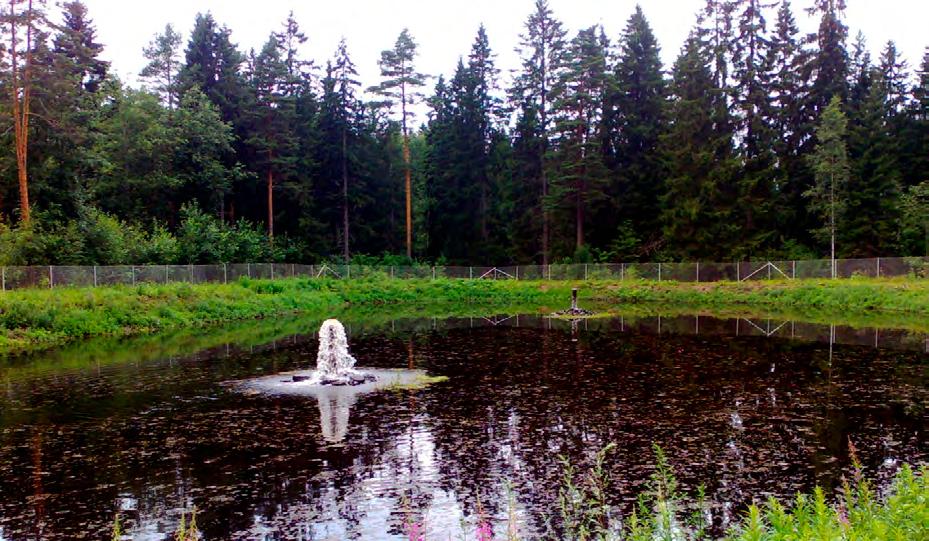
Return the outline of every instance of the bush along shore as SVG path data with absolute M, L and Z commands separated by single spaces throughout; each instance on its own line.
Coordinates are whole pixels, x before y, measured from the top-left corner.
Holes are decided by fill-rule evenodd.
M 138 334 L 215 324 L 230 321 L 298 313 L 326 315 L 347 306 L 412 305 L 442 304 L 453 315 L 457 307 L 472 310 L 476 306 L 505 310 L 510 306 L 535 306 L 539 312 L 550 312 L 568 306 L 571 288 L 581 288 L 581 301 L 608 310 L 630 305 L 719 310 L 742 308 L 765 310 L 807 310 L 844 316 L 880 313 L 929 317 L 929 281 L 898 279 L 809 280 L 702 284 L 640 281 L 539 281 L 439 279 L 433 280 L 394 280 L 383 278 L 348 280 L 298 278 L 273 280 L 242 279 L 231 284 L 140 284 L 132 286 L 19 290 L 0 293 L 0 354 L 46 347 L 90 336 Z

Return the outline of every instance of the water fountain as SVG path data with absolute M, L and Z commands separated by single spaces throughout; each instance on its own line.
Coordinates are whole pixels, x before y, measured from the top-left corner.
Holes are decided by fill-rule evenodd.
M 319 332 L 319 342 L 316 360 L 316 369 L 281 373 L 242 381 L 230 382 L 233 387 L 242 392 L 272 396 L 289 395 L 311 396 L 317 399 L 320 413 L 321 433 L 324 440 L 333 443 L 342 441 L 347 434 L 349 426 L 350 408 L 361 394 L 386 389 L 419 388 L 431 382 L 424 370 L 406 369 L 370 369 L 362 370 L 355 368 L 356 360 L 349 352 L 345 328 L 339 320 L 329 319 L 322 323 Z
M 373 373 L 364 372 L 354 369 L 357 360 L 348 352 L 347 338 L 343 324 L 335 319 L 327 319 L 321 326 L 319 333 L 319 345 L 317 355 L 317 369 L 312 375 L 302 374 L 296 374 L 292 375 L 292 381 L 297 382 L 307 381 L 311 384 L 340 386 L 349 385 L 353 386 L 376 381 L 377 377 Z

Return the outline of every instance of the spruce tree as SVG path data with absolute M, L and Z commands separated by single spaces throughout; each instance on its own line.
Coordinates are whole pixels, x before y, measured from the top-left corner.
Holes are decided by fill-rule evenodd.
M 775 136 L 772 145 L 776 158 L 776 181 L 778 198 L 776 226 L 783 239 L 806 244 L 809 240 L 809 232 L 813 227 L 812 218 L 806 213 L 806 201 L 803 194 L 814 183 L 812 170 L 806 157 L 812 150 L 814 122 L 808 102 L 810 90 L 810 81 L 805 69 L 809 64 L 807 51 L 799 38 L 799 32 L 789 0 L 783 0 L 778 7 L 776 19 L 770 41 L 765 78 L 771 109 L 768 114 L 768 125 Z
M 900 155 L 899 141 L 895 141 L 893 124 L 888 115 L 893 106 L 892 92 L 879 77 L 879 72 L 871 76 L 876 79 L 870 86 L 862 104 L 851 113 L 848 132 L 848 148 L 850 172 L 840 216 L 843 226 L 840 236 L 844 249 L 840 250 L 843 255 L 853 257 L 873 257 L 893 254 L 896 247 L 896 235 L 898 224 L 900 181 L 899 159 Z
M 775 158 L 773 148 L 776 137 L 771 125 L 773 115 L 770 82 L 766 79 L 771 43 L 767 36 L 766 11 L 773 5 L 759 0 L 739 0 L 735 5 L 737 10 L 738 32 L 733 49 L 734 78 L 737 83 L 733 94 L 740 155 L 743 165 L 739 181 L 739 211 L 743 224 L 739 250 L 744 257 L 772 247 L 776 241 L 775 204 L 774 200 L 776 183 Z
M 64 70 L 87 92 L 96 92 L 107 74 L 109 63 L 99 58 L 104 46 L 96 42 L 96 31 L 93 25 L 93 21 L 89 18 L 86 5 L 81 0 L 74 0 L 63 3 L 64 17 L 64 22 L 54 40 L 54 52 L 65 61 Z
M 660 238 L 660 199 L 664 190 L 664 169 L 658 147 L 661 136 L 667 129 L 667 82 L 664 77 L 659 45 L 641 7 L 637 6 L 636 10 L 628 20 L 618 44 L 619 50 L 613 78 L 614 84 L 604 119 L 609 134 L 612 159 L 608 162 L 616 173 L 619 182 L 611 191 L 620 215 L 604 224 L 604 234 L 612 236 L 620 225 L 619 217 L 631 223 L 638 237 L 652 244 Z
M 818 117 L 834 97 L 839 97 L 842 102 L 847 98 L 848 55 L 846 45 L 848 29 L 843 20 L 846 7 L 846 0 L 814 0 L 813 6 L 806 11 L 812 16 L 820 15 L 820 23 L 817 33 L 808 36 L 808 42 L 816 45 L 815 53 L 810 57 L 808 69 L 811 75 L 812 81 L 810 104 Z
M 732 254 L 732 240 L 740 226 L 732 220 L 732 207 L 735 196 L 734 180 L 738 165 L 733 153 L 730 134 L 718 124 L 714 107 L 724 90 L 718 87 L 711 67 L 712 49 L 706 46 L 697 33 L 693 33 L 688 39 L 681 54 L 675 62 L 671 90 L 672 99 L 669 112 L 670 130 L 662 138 L 661 145 L 668 173 L 667 188 L 663 200 L 662 220 L 665 246 L 670 255 L 682 258 L 725 258 Z
M 198 14 L 185 53 L 185 62 L 178 76 L 179 93 L 183 94 L 193 87 L 198 87 L 220 110 L 224 120 L 233 124 L 240 133 L 243 120 L 242 108 L 247 94 L 246 85 L 241 69 L 246 58 L 231 41 L 231 31 L 225 27 L 220 27 L 211 14 Z

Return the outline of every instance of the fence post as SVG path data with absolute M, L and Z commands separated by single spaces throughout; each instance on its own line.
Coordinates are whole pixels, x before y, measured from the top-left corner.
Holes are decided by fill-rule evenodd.
M 585 271 L 585 280 L 588 280 L 588 264 L 585 263 L 584 267 Z
M 880 257 L 878 257 L 876 261 L 876 277 L 879 278 L 880 278 Z
M 163 267 L 165 267 L 165 284 L 169 283 L 168 282 L 169 276 L 169 268 L 167 264 Z
M 740 282 L 741 282 L 740 270 L 740 262 L 738 261 L 734 264 L 736 265 L 737 275 L 737 281 Z
M 2 281 L 2 290 L 4 291 L 6 290 L 5 285 L 5 271 L 6 267 L 4 265 L 0 270 L 0 281 Z
M 624 281 L 624 274 L 625 264 L 623 263 L 621 263 L 621 281 Z
M 97 279 L 97 267 L 95 264 L 93 267 L 93 286 L 96 287 L 97 287 L 98 284 Z
M 515 277 L 518 282 L 519 278 L 519 267 L 517 264 L 515 272 Z
M 767 277 L 769 281 L 771 278 L 771 263 L 769 260 L 767 263 Z
M 546 267 L 548 267 L 548 280 L 551 281 L 551 264 L 550 264 Z
M 796 279 L 796 260 L 792 260 L 792 279 Z
M 473 267 L 469 266 L 469 279 L 473 279 Z
M 135 267 L 133 264 L 131 267 L 131 282 L 133 286 L 134 286 L 136 282 L 135 271 Z M 96 267 L 95 269 L 95 285 L 96 283 Z
M 250 263 L 247 263 L 247 277 L 250 278 L 251 278 L 250 267 Z
M 53 266 L 49 265 L 49 287 L 53 289 L 54 285 Z
M 295 264 L 291 264 L 291 276 L 292 278 L 295 277 Z
M 658 266 L 658 281 L 661 282 L 661 264 L 659 261 Z
M 699 283 L 700 281 L 700 265 L 699 261 L 697 262 L 696 263 L 696 282 Z
M 270 279 L 274 279 L 274 270 L 273 263 L 270 263 Z
M 189 281 L 190 283 L 194 283 L 193 269 L 193 265 L 192 263 L 188 265 L 189 277 Z

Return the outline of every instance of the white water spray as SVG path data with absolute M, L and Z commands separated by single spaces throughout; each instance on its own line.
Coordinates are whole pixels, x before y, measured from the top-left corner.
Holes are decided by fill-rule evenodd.
M 319 331 L 319 341 L 316 372 L 310 380 L 311 384 L 336 385 L 354 385 L 374 380 L 372 376 L 354 369 L 357 360 L 349 354 L 346 332 L 343 325 L 338 320 L 330 319 L 323 322 Z

